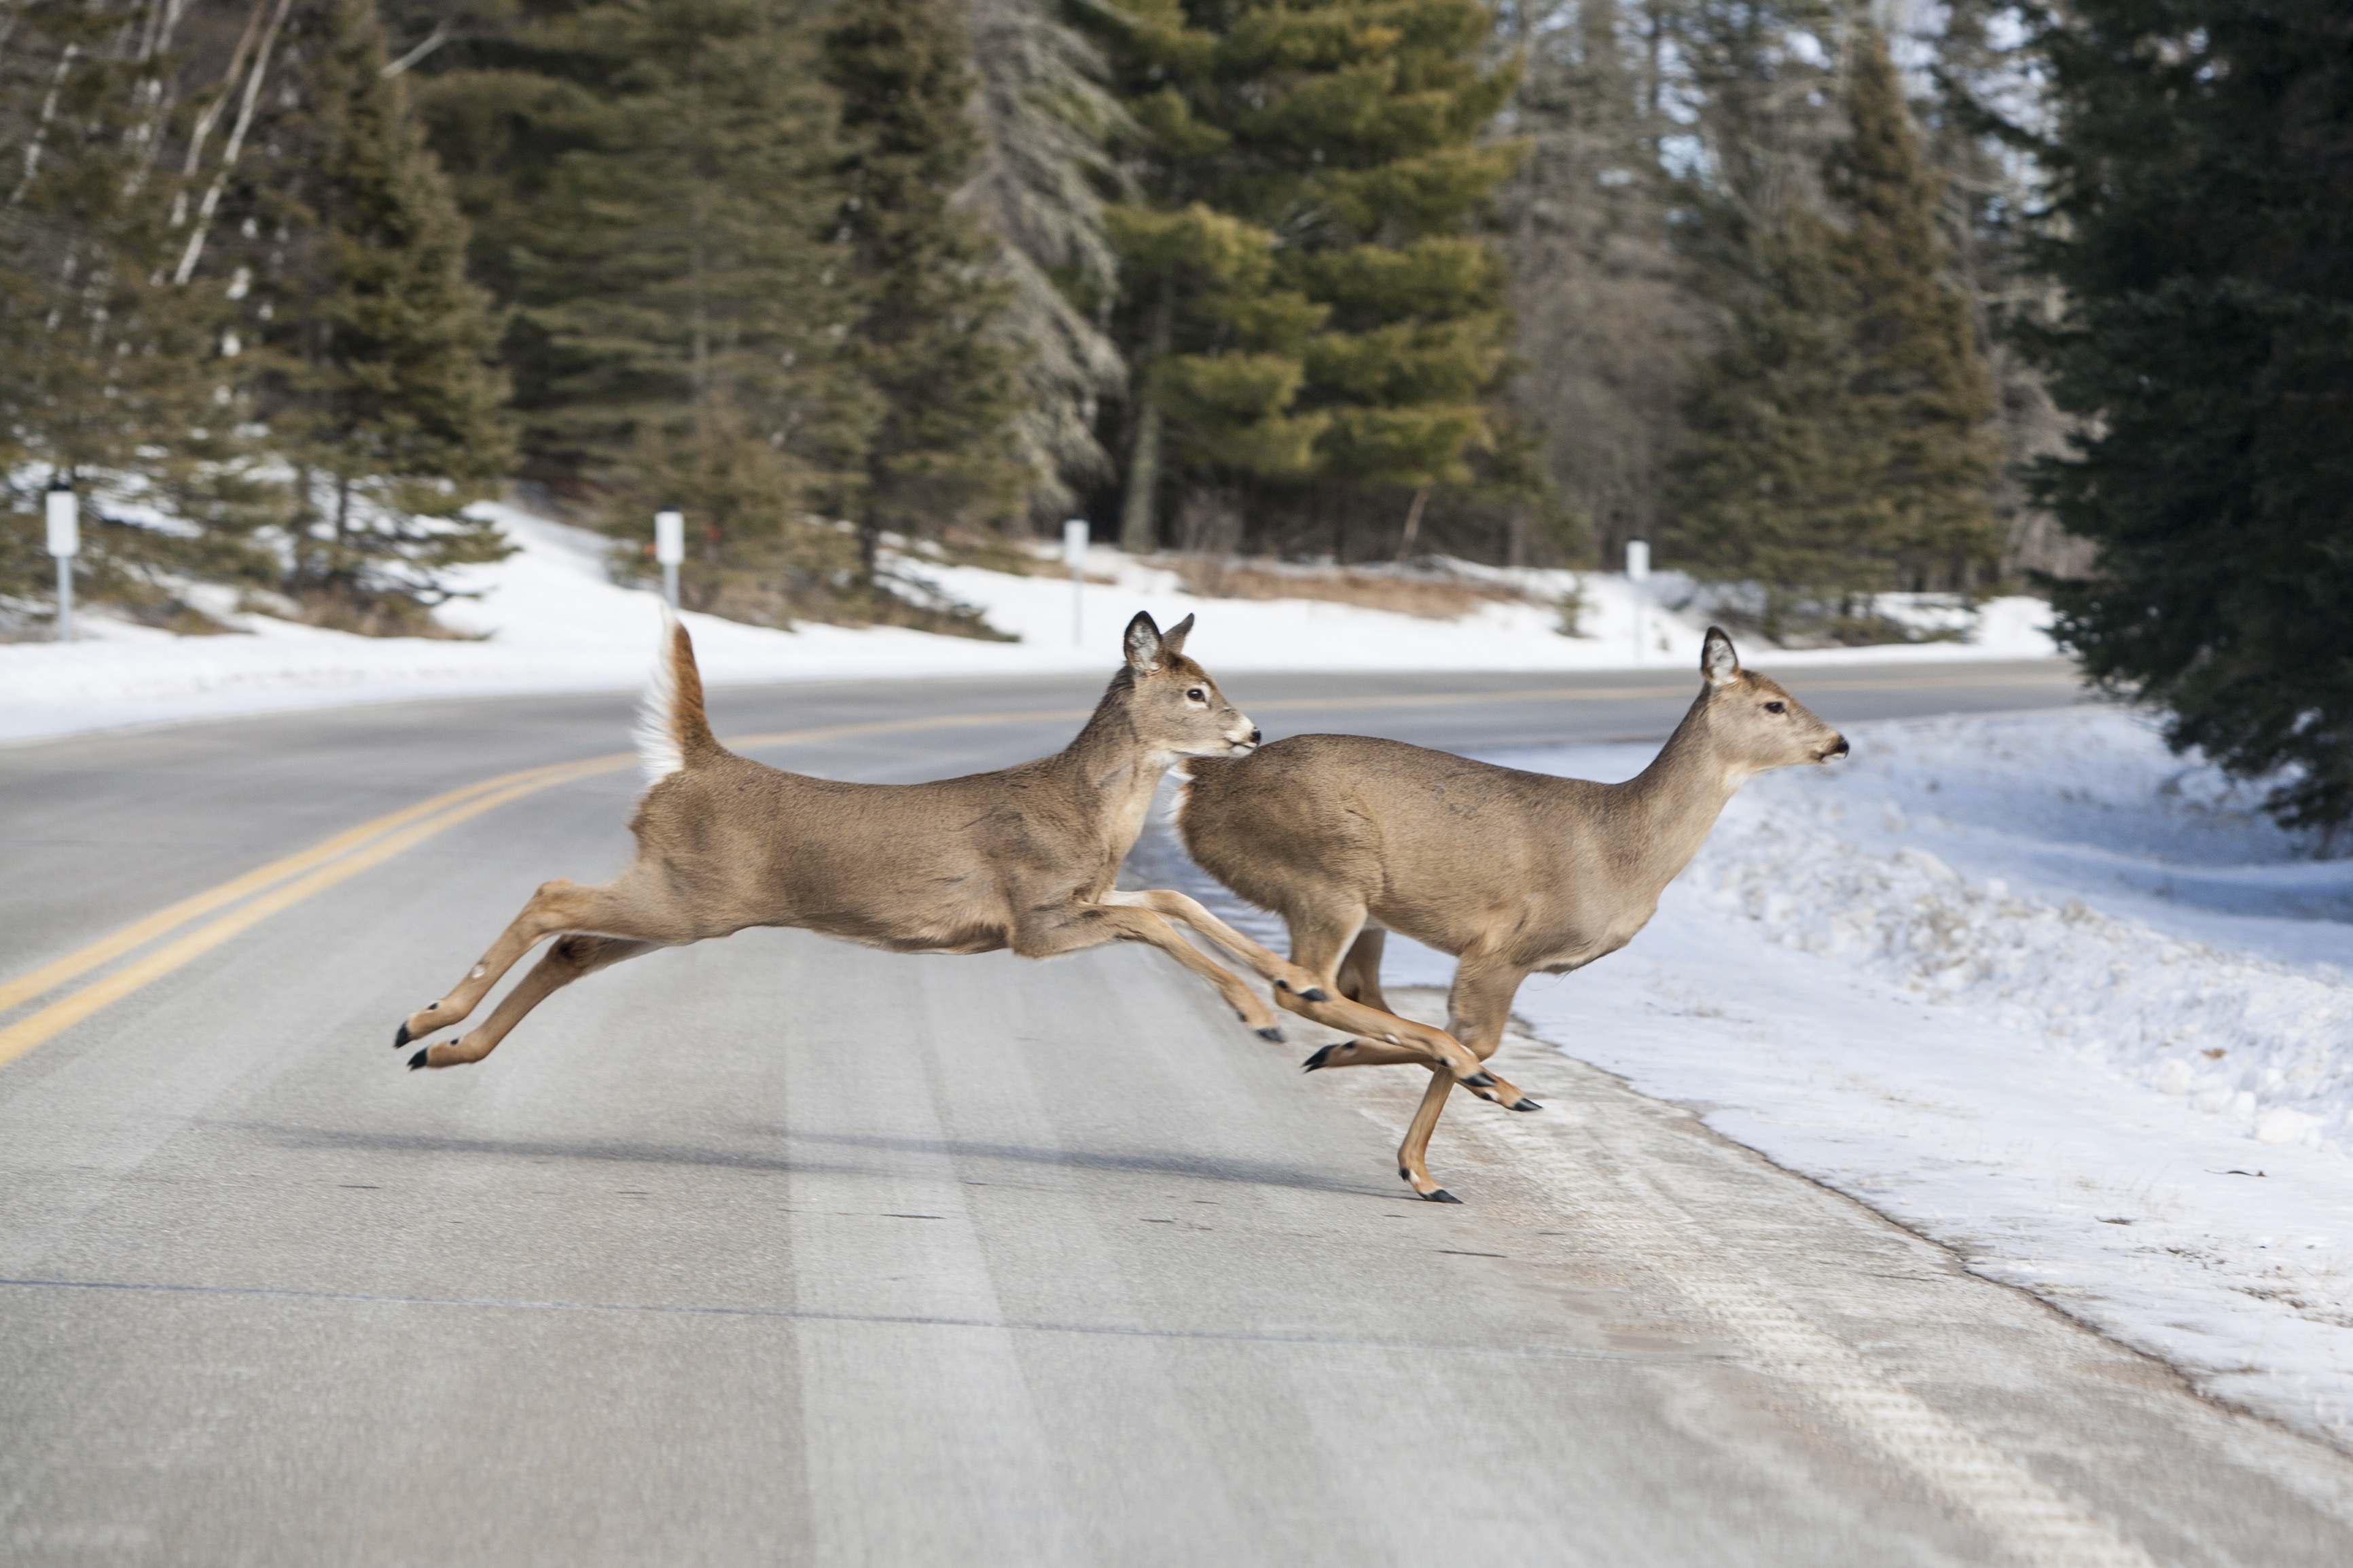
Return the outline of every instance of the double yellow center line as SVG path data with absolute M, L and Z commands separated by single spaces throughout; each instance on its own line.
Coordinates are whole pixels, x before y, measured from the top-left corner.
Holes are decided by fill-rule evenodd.
M 0 1028 L 0 1066 L 4 1066 L 69 1028 L 266 920 L 466 821 L 518 799 L 563 784 L 627 770 L 637 759 L 626 752 L 512 772 L 454 789 L 375 818 L 192 896 L 0 985 L 0 1017 L 217 912 L 227 910 L 132 962 Z M 1603 701 L 1688 694 L 1694 682 L 1683 679 L 1670 684 L 1292 699 L 1250 704 L 1256 710 L 1338 711 L 1542 701 Z M 1071 721 L 1086 716 L 1084 708 L 945 715 L 841 724 L 732 738 L 727 743 L 740 752 L 804 743 L 958 729 Z M 1986 677 L 1936 677 L 1924 673 L 1896 678 L 1903 687 L 1984 682 Z M 1885 685 L 1888 680 L 1842 681 L 1832 678 L 1810 683 L 1826 688 Z

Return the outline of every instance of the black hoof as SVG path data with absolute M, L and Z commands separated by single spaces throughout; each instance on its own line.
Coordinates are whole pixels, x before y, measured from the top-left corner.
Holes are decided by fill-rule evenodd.
M 1440 1188 L 1422 1195 L 1426 1201 L 1447 1204 L 1461 1204 L 1461 1200 L 1443 1188 Z
M 1341 1047 L 1336 1043 L 1327 1045 L 1316 1050 L 1305 1060 L 1303 1070 L 1306 1072 L 1313 1072 L 1328 1065 L 1328 1058 Z
M 405 1019 L 397 1029 L 394 1042 L 394 1048 L 397 1049 L 409 1044 L 413 1037 Z
M 409 1060 L 407 1065 L 410 1070 L 417 1070 L 427 1067 L 429 1048 L 418 1050 Z
M 1262 1039 L 1271 1042 L 1279 1043 L 1284 1038 L 1280 1026 L 1270 1026 L 1257 1029 L 1255 1033 Z
M 1498 1081 L 1491 1073 L 1482 1070 L 1460 1080 L 1464 1086 L 1475 1089 L 1492 1087 Z
M 1531 1112 L 1543 1110 L 1541 1103 L 1525 1096 L 1508 1108 L 1514 1111 Z
M 1303 1000 L 1313 1003 L 1321 1003 L 1329 1000 L 1328 994 L 1319 987 L 1313 987 L 1300 994 Z

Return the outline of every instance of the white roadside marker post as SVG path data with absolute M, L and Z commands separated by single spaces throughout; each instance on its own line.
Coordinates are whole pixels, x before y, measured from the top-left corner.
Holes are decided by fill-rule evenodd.
M 70 641 L 73 637 L 73 563 L 79 549 L 78 497 L 69 481 L 61 473 L 52 479 L 46 495 L 47 550 L 56 560 L 57 580 L 57 613 L 54 633 L 57 641 Z
M 683 518 L 681 510 L 666 509 L 656 513 L 655 521 L 655 554 L 662 571 L 664 599 L 674 612 L 679 606 L 679 569 L 684 559 Z
M 1082 518 L 1066 521 L 1063 529 L 1063 555 L 1070 572 L 1073 591 L 1073 644 L 1082 644 L 1083 572 L 1089 542 L 1089 523 Z
M 1630 540 L 1625 546 L 1625 566 L 1632 600 L 1632 660 L 1637 666 L 1644 663 L 1644 637 L 1646 613 L 1646 584 L 1651 574 L 1650 548 L 1646 541 Z

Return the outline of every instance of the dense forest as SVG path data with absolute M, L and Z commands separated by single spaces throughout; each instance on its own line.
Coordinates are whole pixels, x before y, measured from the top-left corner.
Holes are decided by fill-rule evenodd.
M 1124 548 L 1386 563 L 1445 553 L 1499 563 L 1609 564 L 1637 537 L 1779 638 L 1871 636 L 1873 594 L 2058 583 L 2065 633 L 2098 679 L 2174 704 L 2180 733 L 2249 767 L 2306 770 L 2285 808 L 2319 822 L 2353 815 L 2353 682 L 2326 608 L 2347 601 L 2353 20 L 2325 0 L 2115 0 L 1874 7 L 1836 0 L 0 0 L 0 601 L 40 603 L 39 490 L 68 476 L 88 499 L 88 591 L 158 623 L 199 627 L 185 584 L 231 584 L 281 613 L 361 631 L 427 631 L 448 567 L 503 548 L 467 507 L 509 485 L 633 542 L 658 505 L 688 514 L 690 601 L 744 619 L 960 624 L 881 545 L 895 534 L 985 553 L 1077 514 Z

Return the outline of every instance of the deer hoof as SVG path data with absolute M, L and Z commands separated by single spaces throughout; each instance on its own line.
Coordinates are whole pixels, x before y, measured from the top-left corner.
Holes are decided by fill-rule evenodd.
M 1498 1080 L 1491 1074 L 1482 1069 L 1458 1080 L 1468 1088 L 1480 1089 L 1493 1087 Z
M 427 1066 L 429 1047 L 417 1050 L 409 1060 L 407 1065 L 410 1070 L 421 1069 Z
M 1533 1099 L 1524 1096 L 1507 1108 L 1514 1111 L 1531 1112 L 1542 1110 L 1543 1106 Z
M 1462 1201 L 1443 1188 L 1439 1188 L 1422 1195 L 1425 1201 L 1445 1204 L 1461 1204 Z
M 1254 1030 L 1258 1037 L 1270 1042 L 1278 1043 L 1282 1041 L 1283 1036 L 1280 1026 L 1270 1026 Z
M 1333 1043 L 1321 1047 L 1312 1054 L 1304 1062 L 1303 1071 L 1313 1072 L 1328 1065 L 1329 1059 L 1340 1047 L 1340 1043 Z
M 413 1037 L 407 1024 L 405 1019 L 398 1026 L 393 1045 L 395 1049 L 398 1049 L 409 1044 Z

